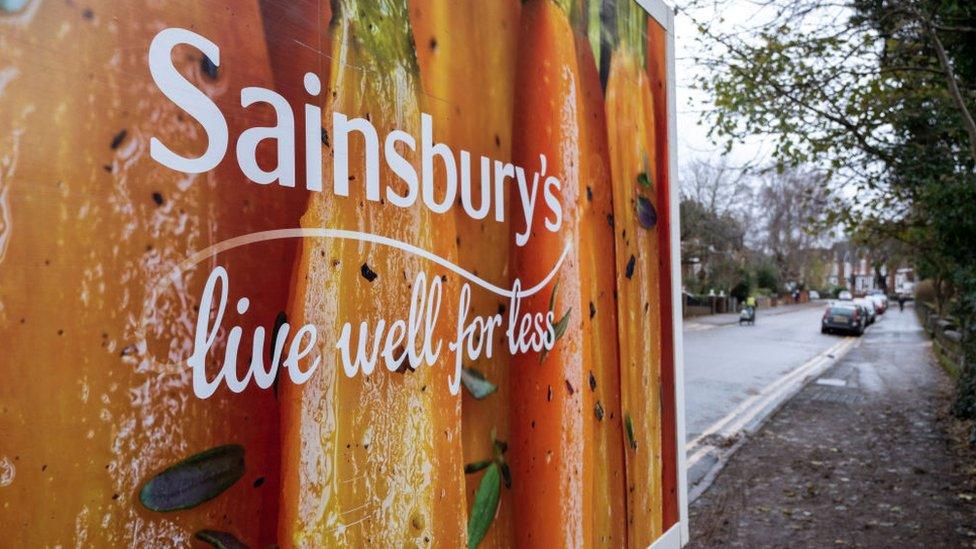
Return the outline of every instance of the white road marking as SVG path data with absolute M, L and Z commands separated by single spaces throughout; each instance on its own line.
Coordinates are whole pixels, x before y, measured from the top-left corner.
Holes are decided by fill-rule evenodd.
M 815 381 L 816 385 L 821 385 L 839 387 L 847 387 L 847 383 L 844 379 L 828 378 L 820 378 Z
M 740 403 L 736 408 L 704 430 L 699 436 L 686 444 L 686 452 L 693 453 L 706 437 L 718 434 L 729 436 L 733 435 L 758 415 L 767 405 L 784 396 L 797 382 L 801 381 L 813 371 L 837 360 L 849 351 L 859 340 L 854 338 L 846 338 L 812 358 L 805 363 L 766 386 L 763 390 Z
M 700 478 L 690 480 L 689 498 L 692 502 L 709 487 L 728 460 L 746 440 L 741 434 L 748 430 L 757 430 L 764 420 L 805 386 L 809 380 L 820 375 L 839 360 L 862 340 L 855 338 L 846 338 L 830 348 L 817 355 L 805 363 L 766 386 L 763 390 L 744 401 L 731 412 L 711 425 L 692 441 L 686 444 L 686 454 L 689 454 L 685 470 L 689 470 L 711 453 L 716 460 Z M 718 446 L 704 442 L 706 438 L 714 435 L 722 437 L 724 444 Z M 842 380 L 829 380 L 843 382 Z

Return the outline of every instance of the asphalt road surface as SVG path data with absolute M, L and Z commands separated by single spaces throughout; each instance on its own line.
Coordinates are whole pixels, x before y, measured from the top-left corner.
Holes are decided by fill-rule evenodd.
M 759 309 L 755 326 L 721 325 L 716 322 L 729 322 L 732 317 L 721 319 L 707 317 L 686 322 L 684 332 L 685 400 L 686 406 L 686 439 L 691 441 L 711 425 L 728 414 L 739 404 L 778 379 L 839 342 L 842 336 L 820 334 L 820 321 L 825 303 L 784 309 Z M 879 316 L 879 324 L 884 322 L 883 316 Z

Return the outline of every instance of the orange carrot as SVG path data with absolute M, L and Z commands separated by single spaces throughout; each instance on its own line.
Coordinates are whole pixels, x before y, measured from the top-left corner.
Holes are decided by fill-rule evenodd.
M 442 314 L 433 336 L 449 342 L 454 320 L 447 296 L 458 295 L 458 278 L 401 251 L 376 245 L 324 239 L 305 241 L 294 285 L 288 320 L 295 326 L 314 322 L 322 336 L 323 363 L 315 377 L 302 386 L 283 384 L 283 492 L 279 542 L 284 546 L 318 547 L 335 545 L 418 546 L 434 545 L 452 547 L 463 543 L 465 532 L 459 398 L 450 394 L 446 377 L 453 372 L 453 359 L 443 349 L 436 364 L 391 372 L 380 366 L 369 376 L 346 377 L 334 348 L 343 323 L 377 325 L 378 318 L 405 319 L 416 275 L 423 270 L 429 281 L 446 276 Z M 407 9 L 402 2 L 342 0 L 334 14 L 331 77 L 325 92 L 331 97 L 323 115 L 331 121 L 332 111 L 369 119 L 381 136 L 396 128 L 418 136 L 422 103 Z M 325 193 L 313 196 L 301 226 L 355 229 L 411 243 L 456 262 L 453 216 L 434 218 L 421 202 L 405 210 L 365 199 L 362 183 L 351 186 L 348 198 Z M 350 181 L 364 182 L 365 147 L 359 136 L 350 138 L 348 156 Z M 403 194 L 404 182 L 382 169 L 379 182 Z M 332 148 L 325 146 L 324 181 L 332 181 Z M 416 170 L 420 157 L 406 154 Z
M 671 267 L 671 245 L 670 216 L 667 208 L 671 201 L 671 183 L 669 169 L 668 129 L 666 31 L 656 20 L 647 17 L 647 71 L 655 125 L 653 131 L 657 137 L 655 154 L 658 158 L 655 190 L 657 201 L 653 204 L 660 205 L 658 225 L 658 238 L 660 245 L 660 283 L 657 289 L 661 296 L 660 316 L 661 320 L 662 463 L 663 527 L 665 531 L 672 525 L 678 522 L 677 460 L 667 458 L 676 456 L 677 449 L 684 444 L 676 436 L 676 405 L 675 398 L 673 313 Z
M 515 545 L 520 546 L 589 546 L 591 525 L 586 521 L 591 508 L 591 459 L 585 450 L 586 441 L 591 439 L 592 422 L 584 421 L 584 403 L 588 369 L 581 322 L 585 315 L 580 277 L 578 203 L 580 179 L 580 79 L 578 74 L 574 38 L 566 11 L 550 0 L 531 0 L 523 4 L 514 116 L 513 161 L 530 172 L 541 169 L 541 154 L 547 158 L 546 174 L 559 178 L 563 223 L 558 233 L 535 227 L 526 246 L 513 248 L 514 274 L 524 281 L 540 281 L 554 265 L 568 242 L 573 250 L 562 266 L 557 286 L 522 300 L 523 311 L 547 313 L 551 307 L 557 321 L 567 317 L 568 327 L 544 358 L 534 351 L 514 357 L 511 374 L 510 456 L 514 495 Z M 513 185 L 512 232 L 525 230 L 518 193 Z M 543 201 L 536 202 L 536 220 L 545 217 Z
M 435 138 L 452 146 L 454 151 L 465 150 L 471 153 L 472 207 L 481 208 L 485 197 L 492 198 L 491 181 L 482 182 L 478 160 L 482 155 L 504 162 L 510 161 L 513 87 L 511 83 L 514 76 L 520 2 L 516 0 L 486 2 L 475 0 L 411 0 L 410 7 L 421 77 L 429 111 L 441 123 L 435 129 Z M 504 330 L 497 330 L 495 337 L 493 358 L 482 357 L 465 365 L 482 375 L 497 387 L 497 391 L 478 401 L 466 390 L 463 395 L 462 428 L 465 464 L 493 458 L 495 440 L 508 441 L 508 386 L 510 358 L 505 348 Z M 458 258 L 461 265 L 488 280 L 506 285 L 510 270 L 508 250 L 511 238 L 508 223 L 498 222 L 493 214 L 480 221 L 466 214 L 459 204 L 456 208 Z M 497 513 L 480 547 L 509 547 L 512 542 L 512 509 L 510 489 L 502 488 Z M 489 316 L 507 306 L 506 301 L 493 294 L 476 288 L 471 297 L 470 315 Z M 471 509 L 484 472 L 466 475 L 467 509 Z
M 647 77 L 641 64 L 642 45 L 636 36 L 645 16 L 636 4 L 621 3 L 616 20 L 619 39 L 612 54 L 607 85 L 606 107 L 613 190 L 617 274 L 619 343 L 621 368 L 621 387 L 626 449 L 628 537 L 630 546 L 647 546 L 662 533 L 661 400 L 660 396 L 661 340 L 659 239 L 656 226 L 657 196 L 653 191 L 657 164 L 654 113 Z
M 291 195 L 246 181 L 231 154 L 213 172 L 192 176 L 164 168 L 148 154 L 152 136 L 181 154 L 196 155 L 207 146 L 201 127 L 158 91 L 147 65 L 147 48 L 161 26 L 193 29 L 221 46 L 219 66 L 190 46 L 180 46 L 172 57 L 177 70 L 225 110 L 232 144 L 253 119 L 238 110 L 241 87 L 273 85 L 256 1 L 240 1 L 229 11 L 195 3 L 173 7 L 156 2 L 92 0 L 84 3 L 28 2 L 29 15 L 0 13 L 0 65 L 9 69 L 0 110 L 0 149 L 4 157 L 0 185 L 0 368 L 9 380 L 0 385 L 0 458 L 16 469 L 9 486 L 0 487 L 0 527 L 21 546 L 152 546 L 164 540 L 188 547 L 198 529 L 224 530 L 254 547 L 273 543 L 277 511 L 277 405 L 273 392 L 252 387 L 235 396 L 223 388 L 206 401 L 195 398 L 185 360 L 193 344 L 194 308 L 212 266 L 219 263 L 230 274 L 230 298 L 250 297 L 248 312 L 233 319 L 247 334 L 272 324 L 288 293 L 289 247 L 273 241 L 225 252 L 183 274 L 179 285 L 165 285 L 173 268 L 192 254 L 215 243 L 244 234 L 289 225 L 300 213 Z M 244 446 L 245 475 L 215 499 L 183 511 L 164 513 L 147 510 L 139 500 L 140 489 L 154 474 L 188 456 L 228 443 Z M 221 344 L 208 355 L 208 364 L 220 363 L 224 351 Z M 165 286 L 156 300 L 149 299 L 158 286 Z
M 590 338 L 589 350 L 591 369 L 588 373 L 587 393 L 591 398 L 584 408 L 584 417 L 593 424 L 593 439 L 587 442 L 587 451 L 593 455 L 592 522 L 592 538 L 594 546 L 619 547 L 626 543 L 626 509 L 623 428 L 620 404 L 620 369 L 618 358 L 617 321 L 613 252 L 614 244 L 613 226 L 607 221 L 613 217 L 606 119 L 602 87 L 590 44 L 581 32 L 576 32 L 577 55 L 582 87 L 581 193 L 580 206 L 580 259 L 582 287 L 585 308 L 583 322 L 584 338 Z

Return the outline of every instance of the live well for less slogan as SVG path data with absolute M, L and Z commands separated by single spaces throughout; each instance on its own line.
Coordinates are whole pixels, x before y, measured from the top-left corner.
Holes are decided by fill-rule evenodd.
M 49 2 L 17 0 L 0 3 L 0 361 L 0 526 L 23 546 L 283 546 L 647 546 L 677 521 L 664 30 L 633 1 L 544 0 L 481 2 L 464 0 L 208 1 Z

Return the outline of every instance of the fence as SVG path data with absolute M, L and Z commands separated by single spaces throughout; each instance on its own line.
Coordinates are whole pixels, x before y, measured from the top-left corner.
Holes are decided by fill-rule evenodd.
M 698 295 L 687 293 L 682 293 L 683 317 L 687 318 L 738 311 L 740 303 L 734 296 Z M 806 303 L 811 302 L 808 291 L 802 291 L 795 302 L 792 296 L 757 296 L 757 306 L 761 309 L 767 309 L 783 305 L 797 303 Z
M 953 319 L 949 317 L 940 317 L 932 304 L 926 302 L 916 301 L 915 306 L 916 313 L 923 326 L 932 338 L 934 351 L 942 364 L 947 368 L 954 377 L 960 373 L 964 364 L 964 356 L 961 344 L 962 335 Z
M 698 295 L 683 293 L 683 315 L 685 318 L 730 312 L 738 311 L 738 300 L 730 296 Z

